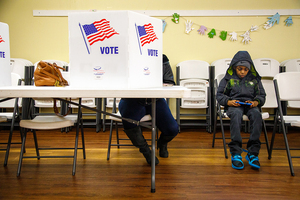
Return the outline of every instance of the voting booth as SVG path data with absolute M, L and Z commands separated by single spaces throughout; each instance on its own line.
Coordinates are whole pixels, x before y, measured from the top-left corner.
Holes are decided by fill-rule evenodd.
M 100 11 L 96 12 L 87 12 L 69 13 L 69 36 L 70 58 L 70 86 L 91 86 L 99 88 L 141 88 L 162 87 L 162 21 L 148 16 L 130 11 Z
M 9 33 L 9 26 L 5 23 L 0 22 L 0 66 L 1 70 L 0 77 L 0 86 L 10 86 L 11 84 L 11 76 L 10 57 L 10 52 Z

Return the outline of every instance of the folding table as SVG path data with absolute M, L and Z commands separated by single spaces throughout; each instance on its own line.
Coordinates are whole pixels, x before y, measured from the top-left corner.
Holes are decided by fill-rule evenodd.
M 164 87 L 155 88 L 139 89 L 128 89 L 108 88 L 102 89 L 96 86 L 86 87 L 76 87 L 72 86 L 62 87 L 47 87 L 25 86 L 4 86 L 0 88 L 0 98 L 13 98 L 17 97 L 26 98 L 53 98 L 62 99 L 71 98 L 70 103 L 75 103 L 71 99 L 79 98 L 86 98 L 90 97 L 99 98 L 107 98 L 111 97 L 122 98 L 152 98 L 152 146 L 151 179 L 151 192 L 154 193 L 155 191 L 155 149 L 156 123 L 155 119 L 156 109 L 156 98 L 188 98 L 191 94 L 191 90 L 180 86 Z M 101 111 L 94 108 L 90 109 L 100 113 Z M 85 106 L 81 107 L 89 108 Z

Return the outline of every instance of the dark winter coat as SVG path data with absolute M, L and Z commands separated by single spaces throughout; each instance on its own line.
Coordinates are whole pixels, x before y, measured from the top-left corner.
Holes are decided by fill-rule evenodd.
M 224 78 L 220 81 L 216 97 L 220 105 L 227 107 L 228 100 L 238 100 L 244 102 L 248 100 L 253 101 L 257 101 L 259 102 L 258 106 L 263 106 L 265 102 L 266 93 L 262 85 L 260 76 L 256 70 L 250 55 L 247 51 L 239 51 L 233 58 L 228 69 L 227 70 Z M 251 68 L 246 76 L 241 80 L 237 75 L 236 70 L 234 66 L 238 61 L 247 61 L 251 64 Z
M 166 55 L 163 54 L 163 83 L 169 84 L 173 84 L 175 85 L 173 73 L 170 65 L 169 60 Z

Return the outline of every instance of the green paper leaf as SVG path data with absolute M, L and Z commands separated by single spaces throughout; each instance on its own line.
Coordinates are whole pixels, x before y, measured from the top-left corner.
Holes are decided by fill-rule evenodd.
M 216 34 L 216 33 L 215 29 L 212 29 L 208 34 L 209 38 L 213 38 Z
M 226 40 L 227 36 L 227 31 L 221 31 L 219 38 L 220 37 L 224 42 Z

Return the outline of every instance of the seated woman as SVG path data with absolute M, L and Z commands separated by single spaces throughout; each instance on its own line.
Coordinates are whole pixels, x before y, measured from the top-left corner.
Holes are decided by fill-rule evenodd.
M 156 124 L 161 133 L 159 140 L 158 139 L 159 156 L 165 158 L 169 156 L 167 148 L 167 144 L 178 134 L 179 130 L 178 125 L 172 114 L 166 101 L 163 97 L 156 100 Z M 123 117 L 128 118 L 139 121 L 146 115 L 151 113 L 151 99 L 143 98 L 122 98 L 119 104 L 119 110 L 122 116 Z M 129 138 L 134 146 L 138 148 L 145 158 L 148 164 L 151 164 L 151 151 L 148 144 L 143 135 L 141 127 L 123 120 L 123 124 L 124 130 L 126 134 Z M 163 84 L 175 84 L 173 77 L 173 73 L 168 59 L 166 55 L 163 55 Z M 158 158 L 156 158 L 155 162 L 156 166 L 159 162 Z

